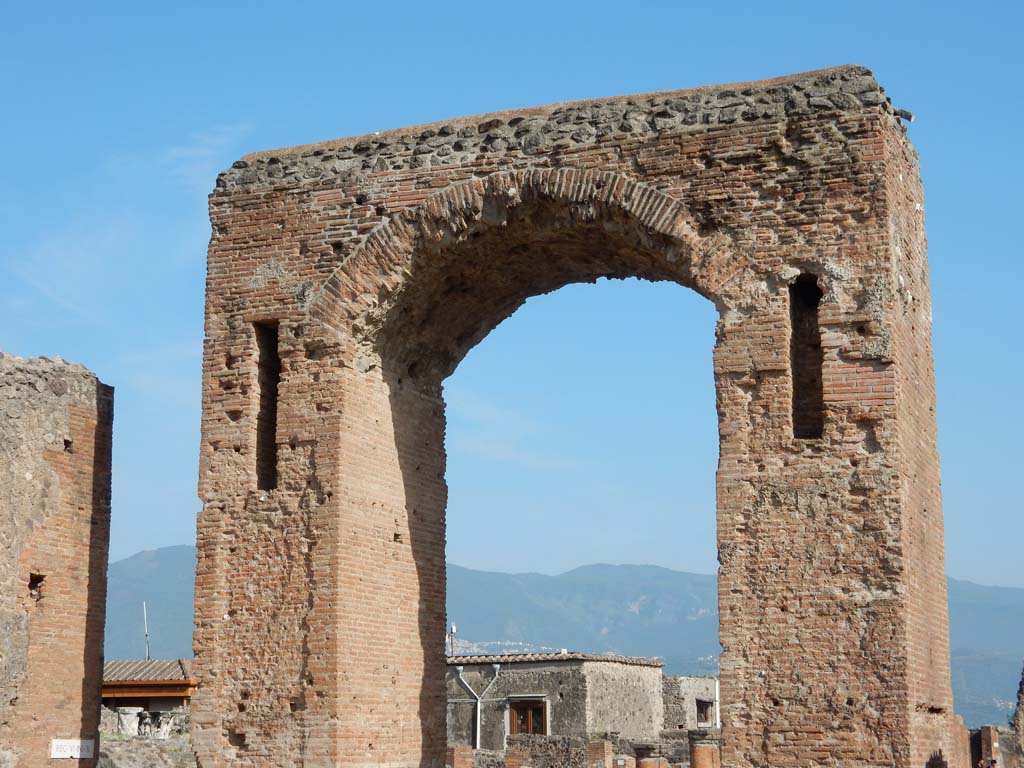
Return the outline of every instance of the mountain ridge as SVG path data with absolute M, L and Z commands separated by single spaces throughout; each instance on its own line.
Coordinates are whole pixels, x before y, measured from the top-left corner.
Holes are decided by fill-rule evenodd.
M 527 572 L 511 574 L 479 570 L 448 564 L 447 617 L 459 626 L 457 651 L 492 653 L 569 649 L 579 651 L 662 658 L 668 674 L 712 674 L 717 672 L 718 643 L 717 576 L 710 574 L 695 574 L 653 565 L 617 565 L 594 563 L 554 575 Z M 972 727 L 986 723 L 1004 725 L 1014 703 L 1024 654 L 1024 588 L 979 585 L 969 581 L 948 579 L 953 687 L 957 710 Z M 192 606 L 195 547 L 182 545 L 141 552 L 109 565 L 106 658 L 140 658 L 144 655 L 141 602 L 147 600 L 153 658 L 191 657 Z

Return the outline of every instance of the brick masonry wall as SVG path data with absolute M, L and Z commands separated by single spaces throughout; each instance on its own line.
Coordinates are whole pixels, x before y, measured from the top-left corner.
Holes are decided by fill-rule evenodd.
M 723 763 L 728 766 L 910 766 L 947 745 L 949 696 L 946 616 L 941 583 L 942 543 L 927 313 L 907 317 L 902 291 L 927 294 L 919 180 L 903 127 L 869 70 L 846 67 L 764 82 L 520 110 L 250 156 L 220 176 L 209 206 L 213 228 L 208 266 L 197 590 L 195 745 L 203 765 L 441 766 L 444 759 L 444 405 L 440 384 L 473 345 L 532 295 L 604 276 L 671 280 L 710 299 L 719 311 L 714 367 L 720 430 L 718 517 Z M 820 438 L 794 439 L 789 287 L 803 272 L 818 277 L 824 429 Z M 281 371 L 276 427 L 278 488 L 257 490 L 258 353 L 253 322 L 278 322 Z
M 963 734 L 954 714 L 950 683 L 947 585 L 944 568 L 944 538 L 933 533 L 943 527 L 935 412 L 936 395 L 931 334 L 931 304 L 924 220 L 924 203 L 917 156 L 909 142 L 886 136 L 886 177 L 893 276 L 896 286 L 893 316 L 898 397 L 899 472 L 903 509 L 900 532 L 905 566 L 907 645 L 912 649 L 907 671 L 910 690 L 911 764 L 923 764 L 939 750 L 945 757 L 961 755 Z M 934 733 L 943 734 L 938 744 Z
M 51 739 L 93 739 L 97 756 L 110 512 L 110 476 L 113 391 L 80 365 L 42 358 L 27 360 L 0 354 L 0 575 L 0 765 L 18 768 L 45 766 L 94 766 L 95 760 L 49 759 Z

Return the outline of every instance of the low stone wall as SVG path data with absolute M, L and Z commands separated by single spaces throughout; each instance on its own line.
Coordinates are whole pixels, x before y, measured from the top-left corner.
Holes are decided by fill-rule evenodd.
M 473 768 L 505 768 L 505 755 L 503 751 L 487 750 L 474 750 L 473 755 Z
M 193 754 L 190 739 L 186 734 L 162 739 L 139 737 L 119 738 L 115 736 L 103 736 L 97 768 L 196 768 L 197 763 Z
M 100 747 L 98 768 L 195 768 L 197 764 L 194 756 L 189 729 L 189 713 L 183 710 L 145 713 L 141 707 L 121 707 L 113 709 L 103 705 L 100 720 Z
M 561 736 L 517 735 L 508 737 L 508 751 L 520 751 L 529 755 L 529 768 L 586 768 L 586 740 L 581 737 Z

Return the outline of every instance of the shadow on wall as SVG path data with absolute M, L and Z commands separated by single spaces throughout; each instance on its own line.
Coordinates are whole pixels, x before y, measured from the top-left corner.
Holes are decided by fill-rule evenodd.
M 97 420 L 92 442 L 92 469 L 88 474 L 91 487 L 87 489 L 91 504 L 88 576 L 83 667 L 87 671 L 82 683 L 82 706 L 80 739 L 96 739 L 95 754 L 98 762 L 100 706 L 102 694 L 102 672 L 104 664 L 104 641 L 111 506 L 112 431 L 114 389 L 97 381 Z

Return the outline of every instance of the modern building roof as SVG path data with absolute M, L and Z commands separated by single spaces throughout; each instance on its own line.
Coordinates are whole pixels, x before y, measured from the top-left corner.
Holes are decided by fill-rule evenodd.
M 608 654 L 600 654 L 573 652 L 563 653 L 533 653 L 490 655 L 464 655 L 447 657 L 447 664 L 451 666 L 479 664 L 501 664 L 578 661 L 597 662 L 609 662 L 636 666 L 663 667 L 665 663 L 659 659 L 636 657 L 630 657 Z
M 173 660 L 117 660 L 106 662 L 104 666 L 103 677 L 103 683 L 138 681 L 186 681 L 192 679 L 190 659 L 175 659 Z

